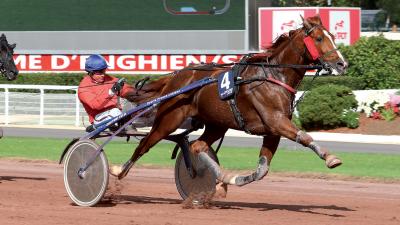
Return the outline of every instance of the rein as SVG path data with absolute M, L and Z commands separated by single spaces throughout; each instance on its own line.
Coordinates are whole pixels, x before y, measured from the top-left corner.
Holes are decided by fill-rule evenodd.
M 296 94 L 297 91 L 292 87 L 285 83 L 277 79 L 273 78 L 270 74 L 266 72 L 265 67 L 274 68 L 283 68 L 304 69 L 310 70 L 314 69 L 318 69 L 315 76 L 317 76 L 319 72 L 324 67 L 321 65 L 307 65 L 285 64 L 277 64 L 257 63 L 236 63 L 239 65 L 253 66 L 257 66 L 262 67 L 264 72 L 264 76 L 255 76 L 247 79 L 243 79 L 239 78 L 236 84 L 240 85 L 243 84 L 247 84 L 256 81 L 267 81 L 273 83 L 274 83 L 283 87 L 289 92 L 292 94 Z

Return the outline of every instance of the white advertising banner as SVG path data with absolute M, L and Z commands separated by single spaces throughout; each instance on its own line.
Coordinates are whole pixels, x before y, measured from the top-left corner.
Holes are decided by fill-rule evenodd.
M 329 15 L 329 29 L 334 36 L 335 36 L 335 40 L 336 44 L 341 44 L 350 45 L 350 12 L 348 11 L 331 11 Z
M 273 40 L 274 40 L 282 34 L 287 33 L 291 30 L 297 29 L 298 28 L 302 26 L 302 23 L 300 15 L 304 17 L 304 11 L 302 10 L 293 10 L 289 11 L 283 10 L 281 11 L 273 11 Z

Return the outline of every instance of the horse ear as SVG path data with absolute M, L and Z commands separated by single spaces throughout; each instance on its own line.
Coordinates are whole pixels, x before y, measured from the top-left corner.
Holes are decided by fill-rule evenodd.
M 300 16 L 302 20 L 303 24 L 303 26 L 307 29 L 311 29 L 311 27 L 312 27 L 310 23 L 305 19 L 304 18 L 301 14 Z
M 1 38 L 5 38 L 4 32 L 3 34 L 2 32 Z
M 318 25 L 322 25 L 322 23 L 321 19 L 320 14 L 316 14 L 315 19 L 316 17 L 316 22 Z
M 12 44 L 10 46 L 13 50 L 16 46 L 16 43 Z

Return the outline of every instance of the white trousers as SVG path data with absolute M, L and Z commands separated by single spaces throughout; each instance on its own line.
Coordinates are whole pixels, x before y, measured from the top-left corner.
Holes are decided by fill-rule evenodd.
M 96 115 L 94 120 L 93 124 L 98 124 L 105 120 L 115 117 L 116 117 L 122 114 L 122 111 L 120 109 L 116 108 L 112 108 L 112 109 L 105 111 Z

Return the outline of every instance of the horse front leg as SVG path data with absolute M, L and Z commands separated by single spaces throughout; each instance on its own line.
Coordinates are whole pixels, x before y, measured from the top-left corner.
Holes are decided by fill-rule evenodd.
M 279 124 L 276 130 L 279 134 L 291 140 L 301 144 L 304 146 L 309 148 L 315 152 L 321 159 L 325 161 L 326 166 L 331 169 L 341 165 L 342 161 L 336 156 L 332 154 L 325 148 L 321 147 L 318 143 L 314 141 L 312 137 L 304 131 L 299 129 L 286 117 L 283 117 L 274 124 Z

